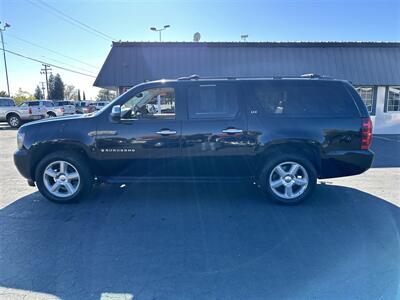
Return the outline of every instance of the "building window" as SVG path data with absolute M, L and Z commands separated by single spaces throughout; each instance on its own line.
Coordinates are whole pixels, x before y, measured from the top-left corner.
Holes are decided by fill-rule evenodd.
M 400 87 L 388 87 L 387 100 L 387 111 L 393 111 L 397 112 L 400 111 Z
M 375 95 L 375 88 L 373 87 L 356 87 L 357 92 L 358 92 L 365 104 L 369 113 L 372 114 L 374 109 Z

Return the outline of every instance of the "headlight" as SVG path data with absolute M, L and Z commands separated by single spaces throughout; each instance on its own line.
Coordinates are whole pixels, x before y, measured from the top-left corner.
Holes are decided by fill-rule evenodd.
M 23 147 L 23 145 L 25 133 L 18 132 L 17 135 L 17 144 L 19 150 L 20 148 L 20 151 Z

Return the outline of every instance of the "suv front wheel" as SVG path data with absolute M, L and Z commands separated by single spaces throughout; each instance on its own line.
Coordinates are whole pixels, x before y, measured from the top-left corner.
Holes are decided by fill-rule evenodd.
M 93 177 L 88 166 L 81 156 L 74 153 L 61 151 L 50 154 L 40 161 L 36 169 L 35 177 L 37 186 L 40 192 L 49 200 L 60 203 L 65 203 L 74 202 L 89 192 L 93 184 Z
M 307 159 L 297 155 L 280 155 L 266 164 L 260 176 L 260 183 L 261 187 L 267 196 L 280 203 L 287 204 L 296 204 L 301 202 L 307 198 L 312 192 L 316 184 L 316 172 L 312 163 Z

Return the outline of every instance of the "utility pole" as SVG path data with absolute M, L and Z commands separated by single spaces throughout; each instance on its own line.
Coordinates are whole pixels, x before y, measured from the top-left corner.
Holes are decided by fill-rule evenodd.
M 3 53 L 4 62 L 6 78 L 7 86 L 8 96 L 10 96 L 9 82 L 8 75 L 7 65 L 6 58 L 4 43 L 3 33 L 6 29 L 7 28 L 12 26 L 6 22 L 3 27 L 4 28 L 0 28 L 0 32 L 2 45 Z M 1 20 L 0 23 L 1 25 Z
M 45 67 L 42 69 L 41 70 L 40 74 L 45 74 L 46 82 L 47 95 L 47 99 L 49 99 L 49 87 L 48 76 L 48 72 L 52 71 L 51 70 L 50 65 L 45 64 L 41 64 Z
M 45 98 L 45 82 L 40 82 L 41 87 L 42 91 L 43 99 Z

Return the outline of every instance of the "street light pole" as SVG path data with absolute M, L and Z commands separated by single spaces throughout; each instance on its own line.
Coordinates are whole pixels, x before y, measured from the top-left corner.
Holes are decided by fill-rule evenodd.
M 4 43 L 3 32 L 4 30 L 5 32 L 6 28 L 10 27 L 10 24 L 6 23 L 5 23 L 3 27 L 4 28 L 0 28 L 1 39 L 3 52 L 3 56 L 5 69 L 6 79 L 7 84 L 7 88 L 8 96 L 10 96 L 9 82 L 8 75 L 7 65 L 6 58 Z M 1 20 L 0 23 L 1 25 Z
M 163 28 L 156 29 L 158 28 L 154 27 L 151 27 L 150 30 L 154 31 L 159 32 L 159 42 L 163 41 L 162 40 L 162 37 L 161 32 L 165 30 L 171 26 L 169 25 L 164 25 Z

